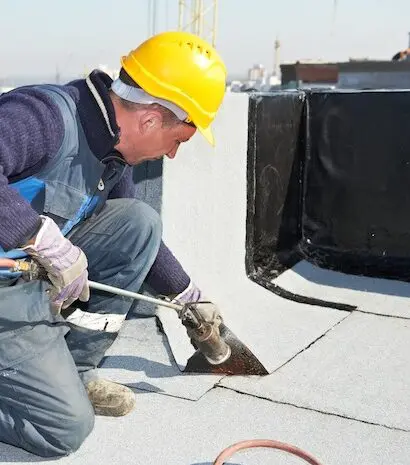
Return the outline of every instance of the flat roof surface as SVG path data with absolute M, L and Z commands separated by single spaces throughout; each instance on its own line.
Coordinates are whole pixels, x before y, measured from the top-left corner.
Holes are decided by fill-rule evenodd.
M 273 439 L 291 443 L 310 452 L 325 465 L 406 465 L 410 456 L 410 384 L 408 368 L 410 364 L 410 320 L 402 317 L 389 317 L 353 312 L 333 329 L 270 375 L 262 378 L 231 377 L 210 381 L 208 376 L 182 375 L 173 361 L 155 324 L 155 317 L 127 321 L 124 330 L 110 351 L 129 358 L 121 365 L 108 357 L 108 366 L 117 365 L 117 379 L 134 386 L 137 398 L 137 408 L 128 416 L 121 418 L 97 418 L 95 429 L 77 453 L 62 459 L 57 463 L 76 465 L 114 464 L 177 465 L 211 465 L 220 451 L 233 443 L 247 439 Z M 232 465 L 298 464 L 301 460 L 278 451 L 260 449 L 238 454 L 228 462 Z M 0 461 L 5 464 L 50 463 L 14 447 L 0 444 Z M 199 385 L 204 393 L 198 396 Z

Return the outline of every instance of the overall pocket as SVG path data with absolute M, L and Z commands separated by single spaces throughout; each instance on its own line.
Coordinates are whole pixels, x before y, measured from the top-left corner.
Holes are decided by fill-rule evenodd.
M 52 315 L 48 296 L 46 292 L 50 285 L 43 281 L 31 281 L 0 288 L 0 371 L 11 367 L 23 361 L 36 356 L 43 351 L 58 337 L 63 337 L 69 330 L 67 325 Z

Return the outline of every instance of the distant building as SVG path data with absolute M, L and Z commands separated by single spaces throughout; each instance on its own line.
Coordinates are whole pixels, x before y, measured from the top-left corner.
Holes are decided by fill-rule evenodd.
M 328 86 L 333 86 L 337 84 L 338 80 L 338 63 L 319 63 L 315 62 L 311 63 L 303 62 L 297 62 L 290 64 L 283 64 L 280 66 L 281 72 L 281 80 L 282 86 L 293 86 L 297 87 L 312 86 L 319 86 L 323 85 Z
M 234 80 L 229 84 L 228 89 L 232 92 L 241 92 L 241 90 L 242 82 L 238 80 Z
M 392 61 L 351 61 L 344 63 L 339 63 L 339 72 L 338 87 L 343 88 L 366 89 L 410 89 L 410 60 L 399 61 L 396 60 Z
M 249 69 L 248 74 L 248 80 L 251 81 L 258 81 L 260 82 L 265 80 L 266 78 L 266 72 L 265 67 L 261 64 L 257 65 L 255 65 L 251 68 Z

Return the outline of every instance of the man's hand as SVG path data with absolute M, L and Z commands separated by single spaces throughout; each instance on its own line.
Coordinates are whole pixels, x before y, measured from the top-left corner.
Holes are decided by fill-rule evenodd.
M 223 320 L 221 313 L 219 309 L 216 305 L 211 302 L 207 301 L 200 301 L 202 302 L 185 303 L 185 312 L 190 312 L 191 307 L 195 316 L 200 322 L 213 324 L 219 327 L 219 326 Z M 184 310 L 181 315 L 181 319 L 185 318 L 184 317 Z
M 200 289 L 191 281 L 187 289 L 173 299 L 173 302 L 177 302 L 181 304 L 185 305 L 187 311 L 190 306 L 194 307 L 198 316 L 202 322 L 211 323 L 216 323 L 218 327 L 223 320 L 221 313 L 219 309 L 216 305 L 204 298 Z
M 23 249 L 44 268 L 53 286 L 50 294 L 50 298 L 53 312 L 58 313 L 78 299 L 84 302 L 89 300 L 88 274 L 87 270 L 88 262 L 82 250 L 74 245 L 62 235 L 56 223 L 50 218 L 42 216 L 43 224 L 36 236 Z

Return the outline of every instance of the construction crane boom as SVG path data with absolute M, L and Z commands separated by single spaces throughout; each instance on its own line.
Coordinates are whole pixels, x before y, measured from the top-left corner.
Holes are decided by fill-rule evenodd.
M 215 48 L 216 44 L 216 39 L 218 14 L 218 0 L 179 0 L 179 17 L 178 30 L 183 31 L 188 31 L 193 33 L 212 43 Z

